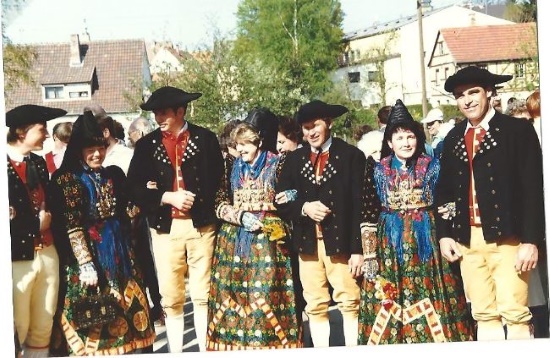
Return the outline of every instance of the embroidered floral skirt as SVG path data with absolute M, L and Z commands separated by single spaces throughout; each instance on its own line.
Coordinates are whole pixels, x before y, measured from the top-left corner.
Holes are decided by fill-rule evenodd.
M 451 269 L 447 261 L 441 257 L 435 234 L 433 214 L 428 213 L 429 224 L 427 228 L 431 245 L 431 255 L 425 263 L 421 261 L 418 254 L 419 249 L 413 228 L 413 221 L 419 219 L 412 214 L 405 214 L 400 218 L 403 226 L 402 245 L 403 262 L 398 259 L 398 255 L 386 233 L 386 225 L 395 225 L 395 221 L 382 214 L 378 227 L 378 239 L 377 256 L 380 266 L 379 277 L 373 282 L 365 280 L 362 285 L 359 318 L 359 345 L 376 344 L 416 343 L 467 341 L 472 340 L 472 326 L 467 311 L 467 306 L 460 279 Z
M 301 347 L 301 331 L 297 319 L 291 267 L 289 252 L 284 244 L 269 240 L 263 234 L 255 235 L 252 240 L 248 257 L 234 255 L 235 241 L 238 227 L 224 222 L 219 231 L 212 266 L 211 285 L 208 308 L 207 350 L 221 350 L 284 348 L 292 348 Z
M 64 297 L 60 297 L 62 307 L 58 308 L 55 318 L 54 327 L 52 335 L 51 356 L 68 355 L 74 356 L 87 355 L 117 355 L 129 353 L 153 344 L 156 336 L 149 314 L 149 307 L 146 294 L 139 277 L 119 281 L 120 290 L 109 289 L 118 299 L 119 304 L 116 309 L 116 318 L 110 323 L 85 329 L 76 330 L 72 318 L 74 313 L 70 303 L 94 290 L 86 290 L 81 287 L 79 279 L 79 266 L 75 264 L 64 267 L 63 278 L 65 280 L 63 285 Z M 104 291 L 109 288 L 103 287 Z

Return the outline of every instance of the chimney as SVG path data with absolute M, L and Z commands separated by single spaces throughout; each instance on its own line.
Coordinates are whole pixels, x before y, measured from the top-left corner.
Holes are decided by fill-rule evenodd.
M 70 45 L 70 62 L 69 64 L 71 67 L 82 66 L 81 55 L 80 46 L 79 35 L 77 34 L 73 34 L 72 36 L 71 34 Z
M 81 41 L 79 41 L 83 44 L 89 44 L 90 42 L 90 35 L 86 30 L 82 35 Z
M 475 26 L 476 24 L 476 15 L 475 11 L 471 11 L 470 16 L 470 26 Z

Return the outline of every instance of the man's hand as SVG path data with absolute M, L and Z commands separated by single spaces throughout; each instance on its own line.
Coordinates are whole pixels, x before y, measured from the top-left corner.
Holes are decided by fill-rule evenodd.
M 538 250 L 536 246 L 532 244 L 525 243 L 520 244 L 516 258 L 516 262 L 515 267 L 516 271 L 520 272 L 524 272 L 529 271 L 535 268 L 537 264 L 538 260 Z
M 327 215 L 331 213 L 331 210 L 320 201 L 313 202 L 306 202 L 303 206 L 303 210 L 306 215 L 316 222 L 320 222 L 324 220 Z
M 354 278 L 359 278 L 362 274 L 362 267 L 364 259 L 364 256 L 361 254 L 352 254 L 349 260 L 348 259 L 348 264 L 350 272 Z
M 163 194 L 162 201 L 164 203 L 169 204 L 181 211 L 187 211 L 191 209 L 193 205 L 195 198 L 195 194 L 189 191 L 181 189 L 178 189 L 178 191 L 172 192 L 166 192 Z
M 454 239 L 448 237 L 444 237 L 439 240 L 440 249 L 442 256 L 450 262 L 454 262 L 456 261 L 462 256 L 458 247 L 458 245 Z

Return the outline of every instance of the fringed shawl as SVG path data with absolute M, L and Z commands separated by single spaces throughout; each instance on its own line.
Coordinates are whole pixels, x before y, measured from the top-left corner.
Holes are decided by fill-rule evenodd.
M 274 198 L 274 191 L 276 176 L 277 162 L 279 158 L 276 154 L 266 151 L 262 151 L 257 161 L 251 166 L 240 158 L 236 159 L 233 168 L 231 175 L 231 191 L 233 193 L 244 188 L 255 189 L 263 189 L 271 192 L 271 202 Z M 235 244 L 235 255 L 247 258 L 249 254 L 252 240 L 257 233 L 246 231 L 243 226 L 239 226 L 237 232 L 237 236 Z M 262 220 L 265 216 L 265 212 L 262 211 L 258 212 L 252 212 L 258 219 Z
M 107 280 L 112 287 L 118 288 L 120 278 L 127 278 L 131 277 L 131 266 L 128 247 L 129 240 L 123 236 L 123 232 L 119 220 L 114 216 L 104 218 L 100 217 L 97 204 L 102 199 L 100 191 L 110 184 L 111 179 L 108 179 L 105 169 L 95 172 L 91 170 L 88 166 L 84 165 L 84 169 L 79 176 L 82 182 L 87 189 L 89 194 L 88 223 L 88 233 L 97 253 L 96 261 L 100 266 L 98 269 L 103 272 Z M 116 206 L 116 201 L 113 200 L 110 205 Z
M 438 178 L 440 165 L 438 159 L 425 155 L 420 156 L 413 167 L 403 169 L 400 162 L 392 155 L 382 159 L 376 166 L 374 174 L 376 189 L 382 204 L 383 210 L 381 214 L 381 219 L 386 221 L 385 234 L 397 253 L 398 260 L 403 263 L 403 248 L 404 216 L 411 215 L 413 236 L 416 240 L 418 248 L 418 254 L 421 261 L 426 262 L 431 258 L 433 250 L 430 242 L 431 228 L 428 210 L 432 209 L 434 188 Z

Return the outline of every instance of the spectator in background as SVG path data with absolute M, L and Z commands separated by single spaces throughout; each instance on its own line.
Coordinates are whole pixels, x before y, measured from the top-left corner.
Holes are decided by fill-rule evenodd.
M 540 99 L 540 91 L 541 90 L 537 89 L 527 98 L 526 102 L 526 106 L 531 119 L 532 117 L 534 127 L 541 144 L 541 124 L 540 120 L 541 118 Z
M 431 138 L 431 145 L 434 150 L 441 139 L 437 137 L 437 134 L 442 123 L 443 123 L 444 117 L 442 110 L 438 108 L 434 108 L 430 110 L 425 118 L 421 120 L 421 123 L 425 125 Z
M 353 132 L 353 138 L 357 143 L 363 136 L 363 135 L 367 133 L 372 131 L 373 129 L 370 125 L 366 124 L 363 124 L 363 125 L 356 127 Z
M 104 168 L 111 165 L 115 165 L 121 168 L 126 175 L 134 152 L 131 149 L 120 143 L 120 141 L 116 136 L 115 122 L 113 118 L 107 115 L 103 115 L 95 118 L 103 132 L 103 134 L 106 139 L 108 144 L 105 159 L 103 163 Z
M 549 334 L 549 328 L 548 305 L 547 301 L 548 293 L 547 260 L 547 251 L 541 250 L 539 257 L 539 263 L 535 269 L 531 273 L 529 285 L 529 306 L 533 316 L 534 334 L 536 338 L 548 338 Z M 541 143 L 541 124 L 540 119 L 541 115 L 540 104 L 540 91 L 538 88 L 526 99 L 526 106 L 531 118 L 540 143 Z
M 532 122 L 531 116 L 527 108 L 526 101 L 524 100 L 518 100 L 520 99 L 513 101 L 508 107 L 508 115 L 512 116 L 513 117 L 526 119 Z
M 153 131 L 154 127 L 152 121 L 146 118 L 142 117 L 137 117 L 139 118 L 134 119 L 130 125 L 128 129 L 129 147 L 134 148 L 136 144 L 136 142 L 144 136 Z
M 441 152 L 443 148 L 443 141 L 448 132 L 452 129 L 454 125 L 448 122 L 444 122 L 444 116 L 442 111 L 438 108 L 433 108 L 421 122 L 421 123 L 425 124 L 431 137 L 431 146 L 433 153 L 435 157 L 440 158 Z
M 510 97 L 507 101 L 507 105 L 506 109 L 504 113 L 508 115 L 509 115 L 510 109 L 514 102 L 516 102 L 518 99 L 515 97 Z
M 361 139 L 357 143 L 357 147 L 364 152 L 366 158 L 372 157 L 377 163 L 380 159 L 380 157 L 384 133 L 377 130 L 372 130 L 362 135 Z
M 113 121 L 114 125 L 115 137 L 118 141 L 119 144 L 126 146 L 125 137 L 125 130 L 123 126 L 119 121 L 115 120 Z
M 294 150 L 301 146 L 302 142 L 303 135 L 302 130 L 300 126 L 293 117 L 287 117 L 283 116 L 279 118 L 279 121 L 277 139 L 277 144 L 276 148 L 279 154 L 283 154 Z
M 239 120 L 229 120 L 224 126 L 219 136 L 220 147 L 222 154 L 224 158 L 230 157 L 235 158 L 239 157 L 240 155 L 236 149 L 236 145 L 231 136 L 231 132 L 242 122 Z
M 493 89 L 493 93 L 490 100 L 490 105 L 497 111 L 501 113 L 503 112 L 501 98 L 497 91 L 498 90 L 502 88 L 502 86 L 495 86 Z
M 52 137 L 54 142 L 54 146 L 53 150 L 45 154 L 44 157 L 46 161 L 48 171 L 51 176 L 55 170 L 59 168 L 62 162 L 66 147 L 70 137 L 72 129 L 72 122 L 61 122 L 54 125 L 52 133 Z
M 377 114 L 377 121 L 379 129 L 378 130 L 383 133 L 387 124 L 390 112 L 391 112 L 391 106 L 387 105 L 380 108 Z
M 228 183 L 230 178 L 231 172 L 235 159 L 240 157 L 240 153 L 236 150 L 236 144 L 231 136 L 232 131 L 243 121 L 237 120 L 229 120 L 224 126 L 219 136 L 220 149 L 221 149 L 224 161 L 224 166 L 225 172 L 223 181 Z

